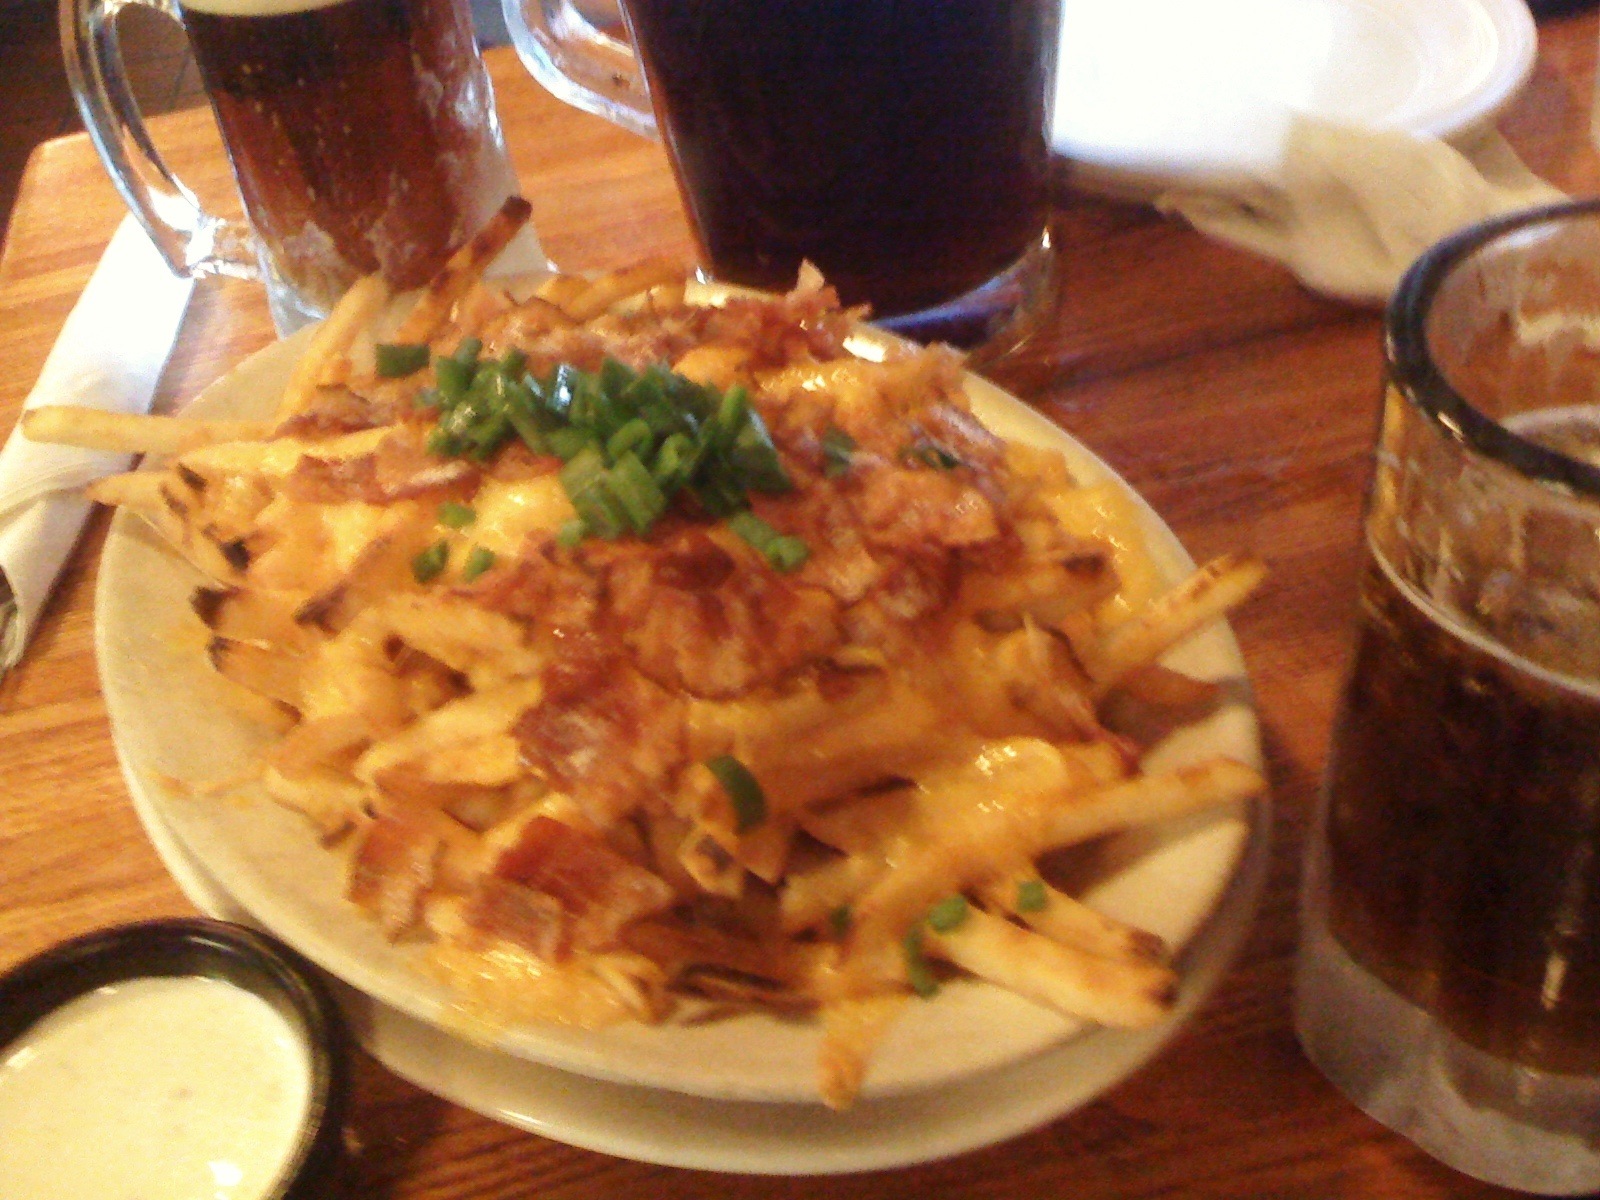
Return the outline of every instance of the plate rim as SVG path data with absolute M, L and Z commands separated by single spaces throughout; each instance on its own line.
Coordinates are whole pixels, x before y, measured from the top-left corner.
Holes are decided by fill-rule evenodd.
M 1437 138 L 1459 147 L 1467 146 L 1488 131 L 1496 117 L 1522 92 L 1536 65 L 1539 29 L 1525 0 L 1449 0 L 1484 15 L 1495 32 L 1496 52 L 1492 66 L 1475 89 L 1451 103 L 1434 105 L 1409 122 L 1383 128 L 1397 128 L 1421 136 Z M 1236 170 L 1227 166 L 1149 164 L 1074 157 L 1059 123 L 1059 105 L 1055 104 L 1050 139 L 1052 152 L 1066 163 L 1068 187 L 1124 200 L 1149 201 L 1166 190 L 1234 183 L 1254 177 L 1251 169 Z M 1369 7 L 1368 0 L 1341 0 L 1346 5 Z

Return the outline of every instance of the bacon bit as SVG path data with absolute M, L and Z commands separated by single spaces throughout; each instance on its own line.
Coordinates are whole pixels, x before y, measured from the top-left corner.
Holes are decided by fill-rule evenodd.
M 421 919 L 423 898 L 433 883 L 443 847 L 442 835 L 423 817 L 383 814 L 370 821 L 360 836 L 351 861 L 347 898 L 372 913 L 387 936 L 397 938 L 416 926 Z
M 562 460 L 551 454 L 536 454 L 523 442 L 516 440 L 507 443 L 484 470 L 488 478 L 507 483 L 523 481 L 557 473 L 563 465 Z
M 529 552 L 527 556 L 503 568 L 489 572 L 462 591 L 484 608 L 565 634 L 585 634 L 594 629 L 600 604 L 600 583 L 565 558 L 552 541 Z
M 611 617 L 641 672 L 666 687 L 709 698 L 728 698 L 770 681 L 825 654 L 840 642 L 838 602 L 826 590 L 775 574 L 752 550 L 731 551 L 698 528 L 685 528 L 657 543 L 621 543 L 608 555 L 606 573 Z
M 389 423 L 393 418 L 391 407 L 355 393 L 344 387 L 325 387 L 317 389 L 307 406 L 279 426 L 275 436 L 311 440 L 373 428 Z
M 659 809 L 670 772 L 684 756 L 683 702 L 631 669 L 623 658 L 603 652 L 592 638 L 569 638 L 572 649 L 544 675 L 545 695 L 541 703 L 523 715 L 513 732 L 522 746 L 523 761 L 557 788 L 572 795 L 595 825 L 606 828 L 635 808 Z
M 569 958 L 572 948 L 571 921 L 558 898 L 512 881 L 489 875 L 478 882 L 463 909 L 463 918 L 468 925 L 481 932 L 520 945 L 545 961 L 558 962 Z
M 834 289 L 826 287 L 815 290 L 794 292 L 780 301 L 734 297 L 722 306 L 708 310 L 700 339 L 738 344 L 750 348 L 752 367 L 777 366 L 810 360 L 824 361 L 845 356 L 845 343 L 860 312 L 839 311 Z
M 858 487 L 851 492 L 851 501 L 869 544 L 903 551 L 927 546 L 970 547 L 996 539 L 1001 534 L 993 503 L 970 483 L 967 472 L 947 472 L 887 467 L 861 472 Z
M 312 503 L 338 503 L 352 500 L 381 505 L 429 495 L 441 498 L 468 493 L 481 472 L 476 465 L 463 458 L 443 459 L 426 451 L 416 430 L 406 429 L 384 439 L 373 453 L 346 460 L 327 460 L 308 455 L 302 457 L 284 482 L 284 492 L 295 499 Z
M 499 920 L 503 927 L 490 930 L 546 955 L 563 953 L 569 948 L 596 950 L 615 945 L 622 929 L 638 918 L 662 911 L 674 903 L 675 893 L 665 881 L 612 849 L 602 838 L 549 817 L 537 816 L 526 824 L 517 843 L 499 856 L 491 875 L 502 884 L 469 908 L 470 920 L 482 916 Z M 506 934 L 506 926 L 516 929 L 515 935 Z

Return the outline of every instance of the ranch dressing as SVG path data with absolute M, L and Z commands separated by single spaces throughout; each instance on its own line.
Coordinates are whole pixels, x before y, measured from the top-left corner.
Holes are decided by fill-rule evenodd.
M 39 1200 L 255 1200 L 269 1194 L 297 1144 L 310 1099 L 312 1071 L 308 1051 L 289 1023 L 259 996 L 220 980 L 190 976 L 138 978 L 116 983 L 78 997 L 36 1023 L 0 1053 L 0 1197 Z

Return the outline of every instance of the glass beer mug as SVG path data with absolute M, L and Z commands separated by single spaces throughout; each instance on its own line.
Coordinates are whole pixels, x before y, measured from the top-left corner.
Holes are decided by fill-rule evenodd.
M 1391 302 L 1386 343 L 1389 376 L 1366 520 L 1366 558 L 1352 659 L 1307 859 L 1296 999 L 1296 1028 L 1310 1059 L 1365 1111 L 1457 1169 L 1490 1182 L 1539 1194 L 1586 1195 L 1600 1188 L 1600 404 L 1600 200 L 1520 213 L 1463 232 L 1435 247 L 1410 269 Z
M 159 156 L 132 96 L 116 46 L 113 17 L 126 0 L 71 0 L 62 8 L 68 74 L 79 110 L 114 183 L 175 271 L 185 275 L 221 274 L 263 280 L 280 334 L 325 315 L 355 277 L 378 271 L 397 289 L 419 286 L 516 188 L 465 0 L 139 0 L 183 23 L 217 120 L 248 221 L 245 227 L 206 212 Z
M 878 322 L 922 340 L 942 340 L 992 355 L 1019 341 L 1045 314 L 1054 295 L 1050 231 L 1050 121 L 1059 28 L 1059 0 L 620 0 L 530 0 L 504 0 L 508 27 L 528 70 L 557 98 L 664 141 L 705 266 L 722 282 L 779 290 L 793 287 L 801 262 L 816 264 L 847 305 L 869 303 Z

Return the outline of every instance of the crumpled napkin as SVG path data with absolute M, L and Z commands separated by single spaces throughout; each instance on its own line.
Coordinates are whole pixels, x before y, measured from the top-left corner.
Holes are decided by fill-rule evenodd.
M 1562 192 L 1530 173 L 1499 134 L 1487 130 L 1464 149 L 1401 131 L 1369 129 L 1297 115 L 1289 121 L 1280 156 L 1270 165 L 1164 192 L 1156 198 L 1157 209 L 1180 216 L 1203 233 L 1283 263 L 1310 289 L 1360 303 L 1383 305 L 1406 268 L 1428 247 L 1448 234 L 1492 216 L 1563 199 Z
M 176 277 L 132 216 L 124 218 L 61 331 L 23 408 L 67 403 L 121 412 L 147 412 L 192 291 L 193 280 Z M 80 490 L 95 479 L 128 469 L 132 456 L 35 443 L 15 429 L 0 450 L 0 617 L 0 670 L 9 669 L 21 656 L 61 568 L 76 541 L 91 507 Z

